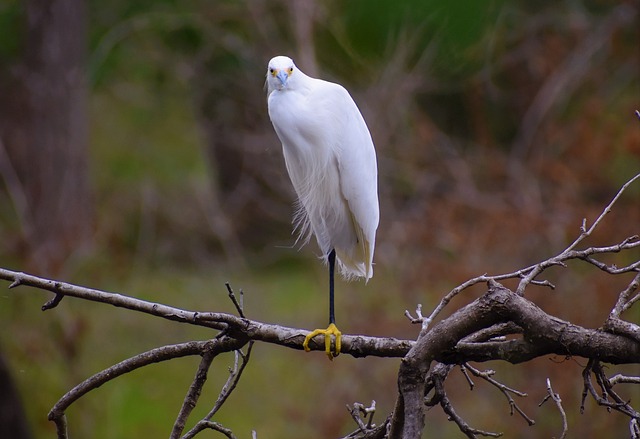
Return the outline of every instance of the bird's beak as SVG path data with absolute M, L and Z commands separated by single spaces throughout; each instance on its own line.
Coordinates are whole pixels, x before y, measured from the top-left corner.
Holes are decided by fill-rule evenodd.
M 287 79 L 288 81 L 289 76 L 286 70 L 279 70 L 276 75 L 277 78 L 280 82 L 283 88 L 284 87 L 286 86 Z

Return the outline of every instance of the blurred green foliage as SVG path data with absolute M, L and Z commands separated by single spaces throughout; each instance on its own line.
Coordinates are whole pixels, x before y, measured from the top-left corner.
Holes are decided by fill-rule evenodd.
M 19 56 L 22 41 L 14 36 L 22 34 L 22 20 L 20 19 L 23 12 L 21 8 L 22 4 L 19 0 L 5 0 L 0 5 L 0 58 L 1 64 L 7 65 Z

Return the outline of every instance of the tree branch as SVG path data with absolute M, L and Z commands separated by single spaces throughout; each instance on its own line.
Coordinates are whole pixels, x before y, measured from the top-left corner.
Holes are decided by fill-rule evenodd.
M 156 348 L 118 363 L 91 377 L 76 386 L 64 395 L 53 407 L 49 413 L 48 419 L 56 423 L 59 439 L 67 439 L 65 412 L 69 406 L 90 391 L 124 374 L 151 364 L 191 355 L 201 355 L 207 352 L 221 353 L 237 349 L 247 341 L 224 337 L 223 338 L 204 341 L 195 341 Z
M 562 406 L 562 401 L 559 394 L 555 393 L 551 387 L 551 383 L 549 378 L 547 378 L 547 395 L 539 405 L 540 407 L 549 399 L 553 400 L 561 415 L 563 425 L 563 429 L 559 439 L 564 439 L 568 431 L 568 425 L 566 413 Z
M 484 380 L 498 389 L 505 397 L 509 404 L 511 416 L 516 412 L 531 426 L 535 424 L 535 421 L 528 416 L 517 404 L 511 395 L 514 394 L 520 397 L 527 397 L 526 393 L 519 391 L 499 382 L 492 377 L 496 372 L 492 370 L 481 371 L 473 367 L 467 363 L 465 363 L 466 368 L 475 376 Z
M 190 414 L 197 404 L 199 398 L 203 387 L 207 379 L 208 371 L 213 361 L 217 354 L 213 351 L 208 351 L 203 354 L 198 369 L 176 419 L 169 439 L 175 439 L 179 438 L 183 431 L 187 420 Z
M 489 282 L 489 290 L 482 296 L 437 324 L 428 332 L 420 337 L 401 363 L 399 374 L 399 394 L 393 416 L 390 438 L 419 438 L 424 425 L 424 406 L 422 397 L 425 393 L 425 380 L 432 361 L 455 364 L 467 361 L 484 361 L 500 359 L 516 363 L 551 353 L 567 356 L 582 356 L 586 358 L 596 358 L 613 364 L 636 363 L 640 355 L 640 343 L 623 336 L 619 336 L 602 331 L 583 328 L 547 314 L 531 302 L 495 282 Z M 464 338 L 483 329 L 505 322 L 511 322 L 523 329 L 522 339 L 479 343 L 459 342 Z
M 251 351 L 253 346 L 253 342 L 249 342 L 249 346 L 245 355 L 240 349 L 235 351 L 234 367 L 229 370 L 229 376 L 220 393 L 213 407 L 205 417 L 201 420 L 190 430 L 183 436 L 183 439 L 192 439 L 197 433 L 205 428 L 211 428 L 210 424 L 213 417 L 223 405 L 236 387 L 250 358 Z
M 582 398 L 582 403 L 580 409 L 582 414 L 584 411 L 584 404 L 587 394 L 590 394 L 598 404 L 622 413 L 630 417 L 632 422 L 638 422 L 640 419 L 640 413 L 633 408 L 628 401 L 623 399 L 613 390 L 613 386 L 606 376 L 599 360 L 591 359 L 583 371 L 583 376 L 584 388 Z M 600 393 L 594 388 L 591 378 L 591 374 L 594 375 L 601 391 Z
M 582 259 L 597 266 L 610 274 L 618 274 L 631 271 L 639 271 L 640 261 L 622 269 L 618 269 L 602 264 L 590 257 L 592 254 L 615 253 L 624 250 L 640 247 L 640 241 L 638 236 L 630 236 L 619 244 L 607 247 L 594 247 L 579 251 L 574 250 L 580 243 L 590 236 L 605 217 L 612 209 L 614 205 L 631 184 L 640 178 L 640 174 L 637 174 L 623 185 L 610 202 L 598 216 L 590 228 L 586 228 L 586 219 L 584 219 L 580 228 L 581 233 L 567 248 L 557 255 L 539 263 L 508 273 L 497 275 L 483 275 L 470 279 L 456 287 L 446 294 L 428 317 L 424 318 L 420 312 L 417 318 L 413 318 L 406 311 L 405 313 L 413 323 L 422 324 L 422 332 L 427 331 L 428 327 L 448 304 L 455 297 L 463 291 L 477 284 L 492 281 L 501 281 L 509 279 L 521 279 L 515 293 L 523 296 L 525 288 L 530 284 L 555 288 L 554 285 L 545 280 L 534 279 L 545 270 L 550 267 L 559 265 L 564 266 L 564 262 L 571 259 Z
M 0 268 L 0 278 L 11 282 L 13 287 L 20 285 L 32 287 L 52 292 L 57 295 L 70 296 L 86 300 L 103 303 L 156 316 L 173 321 L 220 330 L 233 337 L 265 342 L 296 349 L 303 350 L 302 344 L 309 331 L 278 325 L 264 323 L 224 313 L 191 311 L 157 303 L 149 302 L 129 296 L 76 285 L 64 282 L 42 278 L 28 274 Z M 403 357 L 415 342 L 389 337 L 377 337 L 343 334 L 341 353 L 359 357 L 371 356 L 388 357 Z M 324 351 L 324 337 L 318 335 L 308 346 L 313 350 Z
M 482 275 L 463 283 L 446 294 L 428 318 L 424 317 L 418 304 L 415 318 L 405 312 L 411 322 L 423 325 L 416 341 L 358 335 L 342 335 L 342 353 L 354 356 L 402 357 L 398 377 L 398 396 L 392 416 L 379 427 L 372 424 L 372 410 L 356 405 L 351 412 L 360 429 L 348 437 L 375 438 L 388 438 L 419 439 L 425 427 L 425 408 L 439 404 L 467 437 L 500 435 L 470 427 L 456 412 L 444 389 L 444 382 L 454 365 L 475 361 L 503 360 L 515 364 L 544 355 L 580 356 L 590 360 L 583 374 L 584 380 L 583 402 L 589 394 L 601 405 L 629 416 L 632 437 L 637 432 L 640 414 L 612 389 L 616 383 L 639 384 L 640 378 L 617 375 L 610 380 L 604 375 L 601 361 L 616 364 L 637 363 L 640 356 L 640 326 L 620 319 L 620 315 L 640 300 L 640 261 L 621 268 L 601 262 L 594 256 L 640 248 L 640 238 L 632 236 L 615 245 L 576 250 L 577 245 L 592 233 L 626 188 L 639 177 L 640 173 L 624 185 L 588 230 L 584 221 L 578 238 L 561 253 L 537 264 L 510 273 L 494 276 Z M 120 294 L 93 289 L 0 268 L 0 278 L 9 281 L 12 288 L 22 285 L 52 292 L 56 296 L 42 307 L 46 310 L 54 308 L 67 296 L 108 304 L 178 322 L 210 328 L 221 332 L 213 339 L 157 348 L 119 363 L 91 377 L 72 389 L 55 404 L 48 417 L 55 422 L 59 439 L 67 438 L 65 411 L 72 403 L 91 390 L 123 374 L 152 363 L 189 355 L 201 355 L 202 359 L 176 420 L 171 437 L 177 439 L 181 434 L 202 390 L 213 360 L 221 352 L 236 351 L 234 365 L 213 409 L 182 437 L 188 439 L 206 429 L 212 429 L 233 438 L 233 432 L 211 419 L 235 388 L 250 357 L 251 343 L 261 341 L 300 350 L 308 331 L 255 321 L 244 317 L 242 291 L 239 300 L 227 283 L 227 291 L 240 316 L 224 313 L 191 311 L 151 302 Z M 635 273 L 634 280 L 621 292 L 602 330 L 585 328 L 549 315 L 524 297 L 524 289 L 531 284 L 555 288 L 549 281 L 535 279 L 548 268 L 573 259 L 580 259 L 609 274 Z M 453 297 L 481 281 L 489 285 L 486 293 L 430 328 L 432 322 Z M 517 411 L 530 425 L 534 422 L 515 403 L 510 393 L 527 396 L 492 379 L 492 371 L 479 371 L 467 364 L 463 371 L 470 385 L 474 385 L 467 370 L 498 388 L 508 399 L 512 412 Z M 503 279 L 520 279 L 517 291 L 511 291 L 497 282 Z M 310 343 L 311 349 L 324 350 L 323 339 Z M 559 403 L 548 382 L 548 393 L 563 412 Z M 601 392 L 596 391 L 591 379 L 593 374 Z M 244 355 L 240 349 L 248 343 L 250 347 Z

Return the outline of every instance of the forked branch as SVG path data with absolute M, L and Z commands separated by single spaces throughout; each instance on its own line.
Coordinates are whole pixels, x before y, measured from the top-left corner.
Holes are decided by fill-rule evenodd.
M 640 174 L 625 184 L 589 228 L 584 221 L 578 238 L 559 254 L 537 264 L 510 273 L 494 276 L 482 275 L 463 283 L 446 294 L 430 315 L 426 318 L 418 305 L 415 317 L 406 312 L 411 322 L 423 325 L 416 341 L 378 337 L 342 335 L 342 353 L 354 356 L 402 357 L 398 378 L 398 398 L 392 416 L 377 427 L 372 423 L 375 406 L 367 407 L 356 404 L 350 411 L 359 428 L 350 438 L 420 438 L 425 425 L 425 409 L 438 404 L 467 437 L 487 436 L 496 437 L 501 434 L 470 427 L 456 411 L 445 390 L 444 382 L 454 365 L 461 365 L 470 386 L 474 385 L 471 375 L 486 381 L 504 394 L 512 411 L 518 413 L 531 425 L 535 422 L 519 408 L 512 395 L 524 397 L 525 393 L 508 387 L 494 379 L 492 371 L 481 371 L 469 365 L 469 361 L 503 360 L 515 364 L 545 355 L 578 356 L 590 359 L 583 373 L 584 387 L 583 402 L 589 394 L 601 405 L 629 416 L 629 428 L 632 437 L 639 437 L 640 413 L 613 388 L 618 384 L 639 385 L 640 378 L 618 374 L 608 379 L 600 362 L 637 364 L 640 357 L 640 326 L 622 319 L 622 314 L 640 301 L 640 260 L 621 267 L 602 263 L 597 256 L 640 248 L 640 239 L 634 235 L 614 245 L 578 249 L 578 245 L 596 229 L 627 187 L 639 178 Z M 308 331 L 255 321 L 244 317 L 242 291 L 238 298 L 228 284 L 227 291 L 239 315 L 185 310 L 132 297 L 71 284 L 0 268 L 0 278 L 11 282 L 10 287 L 27 286 L 52 292 L 54 296 L 42 309 L 54 309 L 67 296 L 111 305 L 156 316 L 167 320 L 209 328 L 218 332 L 212 339 L 156 348 L 123 361 L 89 378 L 73 388 L 56 403 L 48 417 L 55 422 L 59 439 L 68 438 L 65 412 L 69 406 L 90 391 L 123 374 L 150 364 L 196 354 L 202 358 L 173 427 L 172 438 L 191 438 L 208 428 L 234 439 L 232 431 L 213 421 L 213 417 L 235 388 L 250 357 L 252 342 L 260 341 L 300 350 Z M 581 327 L 548 314 L 524 297 L 524 290 L 531 284 L 555 288 L 550 282 L 537 277 L 550 267 L 566 265 L 568 260 L 582 260 L 610 275 L 634 274 L 634 279 L 621 292 L 603 328 L 593 329 Z M 183 436 L 185 425 L 197 402 L 214 359 L 224 352 L 235 352 L 234 365 L 214 407 Z M 488 288 L 485 294 L 434 325 L 433 321 L 454 296 L 479 283 L 486 283 Z M 518 287 L 513 292 L 497 282 L 507 279 L 520 279 Z M 548 383 L 548 399 L 552 399 L 563 414 L 559 398 Z M 311 342 L 311 348 L 321 350 L 324 344 Z M 563 437 L 567 432 L 566 421 L 563 417 Z M 248 344 L 246 352 L 240 350 Z

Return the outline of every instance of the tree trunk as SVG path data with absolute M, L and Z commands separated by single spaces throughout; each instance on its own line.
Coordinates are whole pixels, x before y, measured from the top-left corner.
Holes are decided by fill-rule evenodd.
M 92 206 L 89 186 L 86 60 L 87 22 L 85 2 L 81 0 L 27 0 L 24 5 L 26 22 L 21 56 L 8 72 L 4 72 L 0 78 L 0 101 L 4 103 L 0 108 L 0 173 L 17 212 L 22 234 L 22 249 L 34 269 L 52 274 L 60 270 L 71 253 L 86 244 L 90 235 Z
M 8 365 L 0 350 L 0 437 L 16 439 L 32 439 L 32 435 L 23 409 L 23 405 L 18 392 L 12 379 Z

